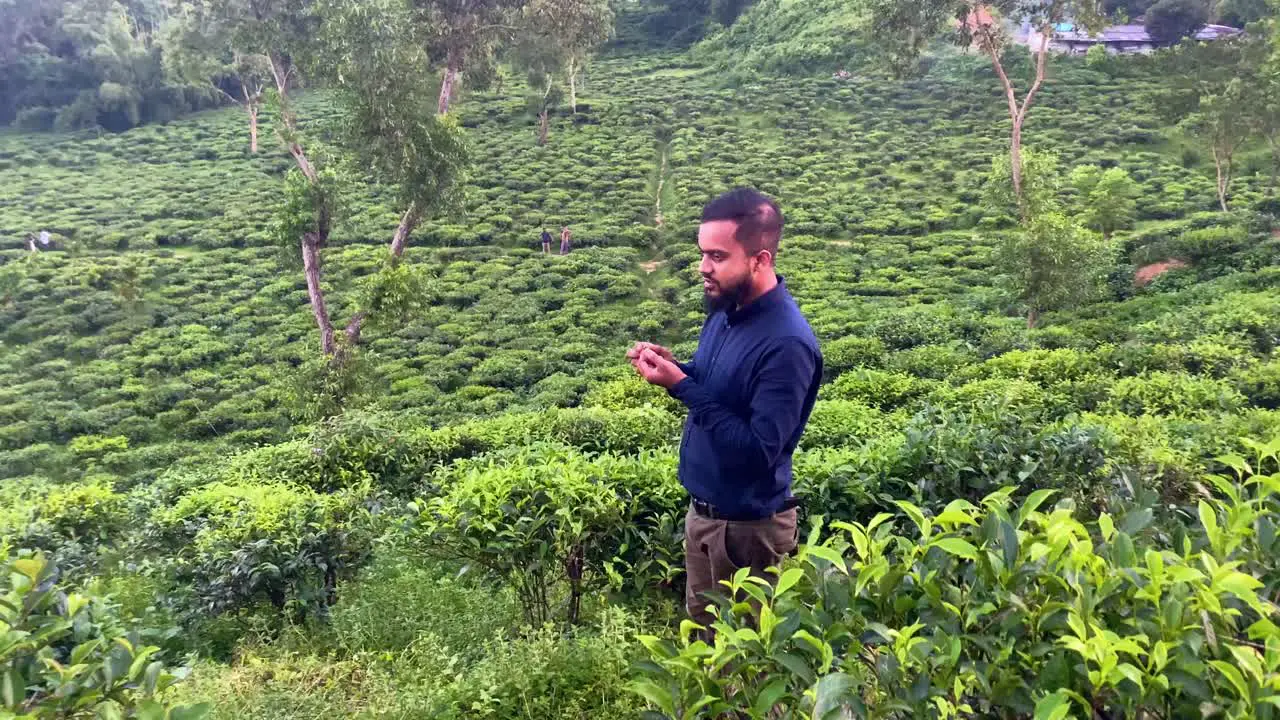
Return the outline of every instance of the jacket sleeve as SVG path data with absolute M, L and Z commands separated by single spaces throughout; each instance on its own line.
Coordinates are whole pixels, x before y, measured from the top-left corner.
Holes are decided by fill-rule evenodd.
M 709 434 L 717 451 L 737 454 L 754 464 L 771 465 L 776 462 L 784 447 L 801 423 L 804 404 L 811 389 L 817 364 L 816 353 L 797 338 L 789 338 L 766 351 L 761 362 L 761 368 L 753 379 L 748 415 L 744 417 L 717 401 L 710 392 L 690 375 L 671 388 L 670 394 L 688 407 L 690 420 Z

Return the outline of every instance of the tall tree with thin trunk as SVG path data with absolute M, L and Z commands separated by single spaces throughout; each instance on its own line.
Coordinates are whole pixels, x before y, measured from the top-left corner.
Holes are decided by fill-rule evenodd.
M 264 54 L 237 47 L 236 26 L 225 20 L 226 14 L 213 15 L 209 12 L 216 5 L 183 3 L 176 8 L 159 35 L 166 72 L 182 81 L 209 86 L 232 102 L 242 107 L 248 115 L 251 153 L 257 153 L 259 148 L 259 117 L 268 86 L 272 81 L 271 60 Z
M 384 320 L 404 310 L 418 288 L 414 277 L 401 263 L 412 233 L 423 217 L 459 205 L 468 155 L 462 133 L 454 121 L 433 112 L 435 99 L 419 78 L 428 65 L 423 29 L 407 0 L 367 0 L 356 4 L 339 0 L 317 0 L 312 11 L 320 21 L 311 59 L 305 63 L 313 76 L 326 78 L 339 95 L 345 144 L 351 151 L 351 159 L 378 183 L 388 186 L 401 209 L 400 221 L 389 241 L 386 268 L 369 282 L 359 307 L 338 334 L 326 303 L 322 280 L 323 256 L 335 218 L 340 174 L 332 162 L 318 166 L 304 153 L 294 116 L 287 108 L 281 113 L 284 139 L 299 165 L 292 171 L 278 226 L 283 237 L 299 243 L 312 311 L 321 336 L 321 350 L 333 366 L 344 366 L 368 321 Z
M 519 37 L 522 45 L 532 42 L 546 44 L 540 51 L 558 57 L 559 72 L 565 79 L 568 88 L 571 111 L 577 113 L 577 88 L 578 78 L 585 68 L 594 49 L 609 39 L 613 31 L 614 14 L 607 0 L 530 0 L 523 9 Z
M 425 40 L 433 62 L 441 66 L 441 82 L 436 111 L 442 115 L 448 113 L 463 72 L 471 69 L 473 75 L 484 75 L 486 70 L 490 69 L 497 49 L 514 36 L 516 16 L 527 0 L 412 0 L 419 24 L 428 30 Z
M 1264 132 L 1264 128 L 1276 122 L 1267 115 L 1275 101 L 1267 98 L 1268 88 L 1266 69 L 1270 51 L 1263 36 L 1250 35 L 1212 42 L 1185 42 L 1160 57 L 1166 71 L 1167 87 L 1156 105 L 1167 121 L 1174 123 L 1185 136 L 1206 149 L 1214 164 L 1216 192 L 1220 209 L 1229 210 L 1238 151 L 1256 134 Z
M 911 73 L 928 43 L 940 34 L 949 33 L 960 46 L 974 47 L 988 57 L 1001 84 L 1011 123 L 1009 150 L 1012 185 L 1021 217 L 1026 220 L 1029 211 L 1023 196 L 1022 152 L 1024 127 L 1028 116 L 1045 82 L 1051 40 L 1058 24 L 1068 19 L 1080 27 L 1097 28 L 1103 19 L 1097 0 L 998 0 L 988 3 L 975 0 L 869 0 L 870 34 L 881 48 L 890 67 L 900 74 Z M 1027 23 L 1035 30 L 1028 39 L 1034 58 L 1034 73 L 1022 94 L 1006 71 L 1005 53 L 1021 51 L 1006 30 L 1005 22 Z
M 1208 145 L 1215 167 L 1217 195 L 1220 207 L 1224 212 L 1229 210 L 1232 181 L 1234 177 L 1236 154 L 1249 138 L 1250 130 L 1246 113 L 1241 110 L 1247 97 L 1244 83 L 1238 78 L 1233 80 L 1219 92 L 1204 95 L 1200 97 L 1197 109 L 1189 115 L 1179 124 L 1179 128 L 1191 136 L 1199 138 Z

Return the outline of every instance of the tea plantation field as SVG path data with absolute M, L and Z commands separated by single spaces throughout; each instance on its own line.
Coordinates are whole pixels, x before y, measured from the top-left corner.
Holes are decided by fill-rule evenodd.
M 1263 153 L 1244 152 L 1231 213 L 1218 212 L 1212 164 L 1157 119 L 1161 76 L 1148 65 L 1112 65 L 1107 73 L 1062 59 L 1026 127 L 1029 146 L 1059 154 L 1063 166 L 1123 167 L 1138 182 L 1137 223 L 1117 234 L 1118 259 L 1102 300 L 1028 326 L 1000 290 L 992 254 L 1016 221 L 984 202 L 984 180 L 1009 131 L 998 84 L 977 58 L 948 54 L 921 80 L 762 77 L 732 89 L 684 54 L 601 58 L 590 69 L 577 114 L 561 112 L 541 148 L 517 83 L 462 98 L 459 111 L 475 156 L 463 215 L 423 222 L 405 256 L 428 280 L 405 322 L 369 329 L 347 413 L 319 422 L 309 389 L 318 344 L 302 273 L 276 246 L 271 226 L 289 156 L 269 143 L 250 156 L 242 114 L 228 109 L 112 135 L 0 134 L 0 556 L 38 547 L 58 562 L 62 582 L 109 599 L 83 610 L 85 621 L 135 636 L 194 670 L 165 697 L 212 704 L 214 717 L 578 718 L 679 717 L 734 710 L 763 718 L 776 703 L 808 718 L 827 698 L 886 717 L 1055 717 L 1053 707 L 1096 708 L 1100 717 L 1272 717 L 1280 703 L 1280 556 L 1276 528 L 1280 423 L 1280 241 Z M 674 478 L 682 409 L 635 379 L 621 354 L 635 340 L 662 342 L 687 357 L 703 317 L 694 235 L 702 203 L 738 183 L 776 195 L 788 218 L 779 268 L 822 341 L 828 375 L 795 464 L 805 522 L 825 523 L 791 564 L 754 628 L 732 607 L 716 649 L 681 638 L 683 492 Z M 399 217 L 368 178 L 350 191 L 324 275 L 334 316 L 350 314 L 380 263 Z M 332 98 L 317 89 L 300 103 L 307 129 L 327 134 Z M 569 256 L 541 255 L 538 233 L 574 229 Z M 1138 288 L 1137 269 L 1174 258 L 1184 265 Z M 567 628 L 564 609 L 573 593 L 584 597 L 581 622 Z M 30 254 L 24 238 L 46 229 L 53 246 Z

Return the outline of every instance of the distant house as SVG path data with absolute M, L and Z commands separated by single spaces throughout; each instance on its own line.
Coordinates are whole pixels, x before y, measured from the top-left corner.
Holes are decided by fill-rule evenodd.
M 1095 45 L 1104 46 L 1109 54 L 1127 54 L 1150 53 L 1159 46 L 1142 25 L 1119 25 L 1107 27 L 1096 35 L 1091 35 L 1088 31 L 1066 22 L 1056 26 L 1048 44 L 1051 51 L 1067 54 L 1082 55 Z M 1241 30 L 1226 26 L 1210 24 L 1205 26 L 1195 34 L 1195 40 L 1212 41 L 1241 34 Z M 1036 30 L 1029 30 L 1026 43 L 1032 48 L 1039 48 L 1043 35 Z

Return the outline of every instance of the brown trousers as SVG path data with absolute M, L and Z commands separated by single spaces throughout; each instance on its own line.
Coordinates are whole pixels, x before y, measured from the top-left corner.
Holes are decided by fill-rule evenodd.
M 735 572 L 744 567 L 751 568 L 752 574 L 773 582 L 778 576 L 765 572 L 767 567 L 780 565 L 783 559 L 795 549 L 797 544 L 797 510 L 792 508 L 763 519 L 751 521 L 712 520 L 697 514 L 691 507 L 686 516 L 685 537 L 687 582 L 685 597 L 687 612 L 696 623 L 709 627 L 715 617 L 706 609 L 711 603 L 701 595 L 712 590 L 728 595 L 728 589 L 719 582 L 731 579 Z

